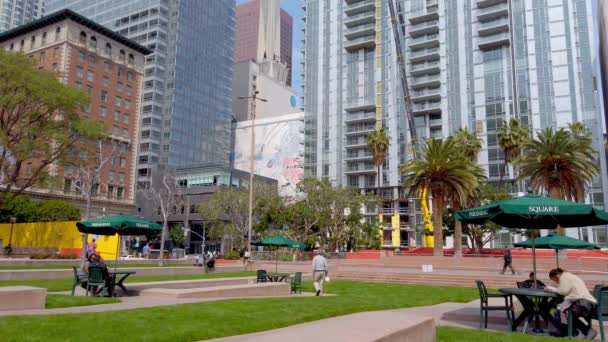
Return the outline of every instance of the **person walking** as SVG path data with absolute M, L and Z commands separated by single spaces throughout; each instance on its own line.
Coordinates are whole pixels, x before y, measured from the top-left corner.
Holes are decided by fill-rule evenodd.
M 512 266 L 512 256 L 510 251 L 507 247 L 503 256 L 504 262 L 503 268 L 501 274 L 504 274 L 508 266 L 508 269 L 509 267 L 511 271 L 514 276 L 515 272 Z
M 313 284 L 316 291 L 316 296 L 320 296 L 323 290 L 323 284 L 328 273 L 328 266 L 327 259 L 322 255 L 322 251 L 318 248 L 315 252 L 315 256 L 312 261 Z

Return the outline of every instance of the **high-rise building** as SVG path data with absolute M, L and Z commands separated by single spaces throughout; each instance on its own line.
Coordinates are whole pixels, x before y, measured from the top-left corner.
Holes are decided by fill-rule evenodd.
M 0 0 L 0 32 L 6 31 L 13 28 L 20 26 L 39 18 L 44 14 L 44 0 Z
M 598 10 L 597 8 L 598 20 L 599 50 L 598 58 L 600 67 L 600 74 L 602 89 L 602 97 L 604 110 L 606 130 L 608 131 L 608 2 L 599 0 L 598 3 Z
M 46 9 L 48 13 L 64 8 L 69 8 L 153 50 L 153 54 L 147 56 L 144 74 L 142 113 L 138 159 L 138 180 L 141 186 L 147 186 L 156 166 L 160 165 L 175 168 L 212 163 L 229 164 L 230 144 L 230 128 L 232 113 L 232 85 L 234 54 L 234 0 L 189 1 L 185 0 L 100 0 L 96 1 L 82 0 L 47 0 Z
M 279 0 L 255 0 L 236 7 L 235 42 L 235 63 L 247 61 L 253 61 L 259 65 L 268 64 L 267 68 L 272 69 L 268 73 L 283 83 L 291 87 L 292 51 L 293 19 L 285 10 L 281 9 Z
M 478 162 L 486 171 L 490 182 L 499 182 L 504 156 L 497 142 L 496 129 L 512 117 L 518 117 L 535 132 L 547 128 L 567 127 L 568 123 L 582 121 L 593 131 L 593 146 L 598 151 L 603 150 L 601 116 L 595 85 L 593 60 L 595 55 L 592 11 L 590 2 L 583 0 L 552 2 L 513 0 L 390 0 L 396 4 L 398 30 L 403 51 L 417 138 L 443 138 L 464 126 L 472 130 L 484 141 Z M 390 247 L 420 245 L 422 238 L 422 223 L 417 200 L 400 187 L 399 165 L 414 157 L 413 153 L 398 69 L 394 36 L 387 0 L 355 0 L 333 1 L 303 0 L 305 29 L 304 64 L 305 156 L 305 176 L 328 179 L 337 186 L 348 186 L 373 191 L 378 183 L 378 175 L 365 141 L 366 135 L 379 127 L 384 127 L 390 138 L 390 147 L 381 175 L 383 205 L 378 212 L 372 208 L 366 208 L 370 222 L 374 222 L 380 213 L 383 224 L 383 246 Z M 605 208 L 606 181 L 606 156 L 602 153 L 597 156 L 602 172 L 589 187 L 587 201 L 600 208 Z M 607 243 L 605 227 L 567 231 L 578 237 L 601 243 Z M 514 171 L 510 165 L 504 177 L 514 192 L 525 191 L 514 179 Z
M 78 204 L 84 215 L 86 204 L 82 183 L 90 180 L 90 170 L 103 163 L 91 201 L 91 218 L 108 214 L 135 213 L 135 195 L 136 161 L 141 94 L 145 55 L 151 53 L 148 49 L 70 10 L 63 10 L 0 34 L 0 48 L 24 53 L 34 60 L 38 67 L 58 73 L 63 83 L 83 89 L 91 98 L 90 104 L 81 115 L 102 121 L 111 129 L 109 138 L 101 143 L 100 149 L 93 150 L 102 156 L 101 160 L 91 161 L 91 165 L 81 165 L 70 158 L 52 165 L 47 172 L 62 181 L 62 190 L 48 189 L 35 186 L 27 190 L 28 194 L 37 199 L 62 198 Z

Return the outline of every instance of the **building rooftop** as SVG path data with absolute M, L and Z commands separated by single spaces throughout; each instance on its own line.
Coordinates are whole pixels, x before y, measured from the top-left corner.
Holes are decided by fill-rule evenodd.
M 69 9 L 64 9 L 41 18 L 24 25 L 12 29 L 0 34 L 0 42 L 2 42 L 23 35 L 27 33 L 53 24 L 64 20 L 69 19 L 89 28 L 145 55 L 150 54 L 151 50 L 93 21 Z

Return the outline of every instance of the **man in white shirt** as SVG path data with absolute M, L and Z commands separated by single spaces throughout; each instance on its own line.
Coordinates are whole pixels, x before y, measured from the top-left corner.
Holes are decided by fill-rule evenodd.
M 591 295 L 582 279 L 575 275 L 560 268 L 557 268 L 550 271 L 549 276 L 551 280 L 558 284 L 558 288 L 551 286 L 546 286 L 544 291 L 556 293 L 565 297 L 564 301 L 558 305 L 555 315 L 555 323 L 567 322 L 567 314 L 566 310 L 570 309 L 575 302 L 584 301 L 582 303 L 594 308 L 597 303 L 596 299 Z M 595 330 L 591 329 L 585 324 L 583 324 L 573 311 L 573 319 L 574 327 L 578 330 L 588 339 L 594 339 L 597 334 Z
M 326 277 L 328 273 L 328 266 L 327 259 L 322 255 L 322 251 L 317 249 L 315 252 L 316 254 L 312 261 L 312 270 L 314 283 L 314 287 L 316 291 L 316 296 L 320 296 L 323 290 L 323 284 Z

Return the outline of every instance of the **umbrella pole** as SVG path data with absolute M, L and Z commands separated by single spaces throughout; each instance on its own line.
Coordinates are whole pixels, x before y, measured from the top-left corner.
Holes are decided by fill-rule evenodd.
M 559 268 L 559 254 L 557 249 L 555 249 L 555 253 L 556 257 L 557 268 Z
M 120 253 L 120 243 L 121 237 L 122 236 L 118 235 L 117 244 L 116 254 L 115 261 L 115 271 L 117 270 L 117 266 Z
M 536 231 L 534 228 L 532 231 L 532 246 L 533 266 L 533 275 L 534 273 L 533 282 L 533 288 L 536 289 L 537 287 L 536 278 L 537 280 L 536 267 L 536 263 L 535 244 L 535 235 Z
M 278 273 L 278 246 L 277 249 L 275 251 L 275 273 Z

